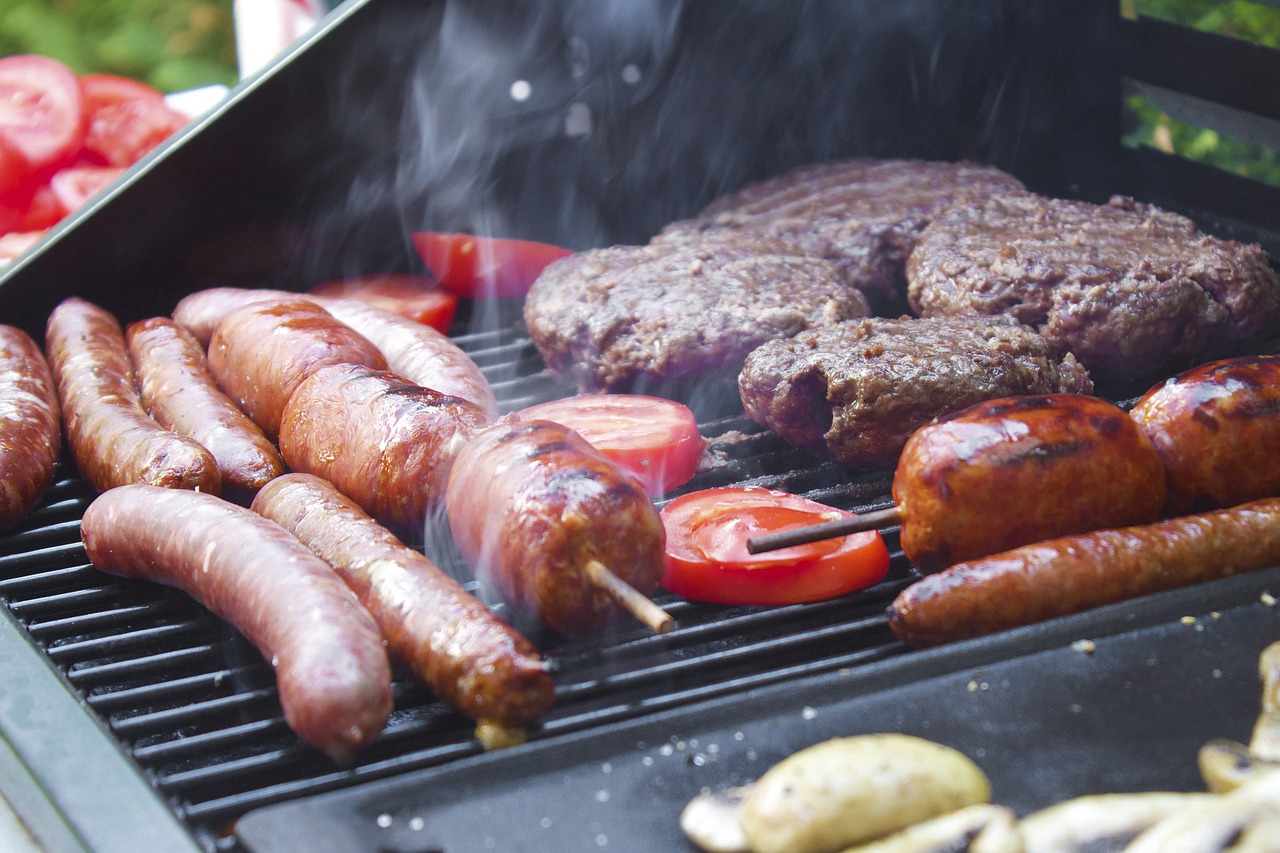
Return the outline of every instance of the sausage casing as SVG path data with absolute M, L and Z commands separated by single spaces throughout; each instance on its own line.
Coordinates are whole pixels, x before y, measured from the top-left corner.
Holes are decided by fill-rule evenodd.
M 1100 398 L 1072 393 L 1004 398 L 980 403 L 918 429 L 910 438 L 899 460 L 891 492 L 904 519 L 900 541 L 907 556 L 922 572 L 935 572 L 950 564 L 1052 537 L 1102 528 L 1144 523 L 1156 519 L 1164 500 L 1164 471 L 1154 447 L 1122 409 Z
M 930 645 L 978 636 L 1141 596 L 1280 564 L 1280 499 L 1267 499 L 1228 509 L 1178 517 L 1151 524 L 1096 531 L 1048 540 L 959 564 L 917 582 L 899 594 L 888 610 L 890 627 L 901 638 L 917 645 Z
M 1173 515 L 1225 507 L 1280 494 L 1280 388 L 1280 355 L 1259 355 L 1219 360 L 1188 370 L 1147 391 L 1129 412 L 1155 446 L 1165 468 L 1167 480 L 1166 514 Z
M 204 494 L 136 485 L 112 489 L 95 498 L 83 515 L 81 534 L 90 562 L 103 571 L 127 577 L 145 579 L 179 587 L 236 628 L 274 665 L 285 722 L 304 740 L 341 761 L 379 734 L 392 710 L 390 663 L 374 620 L 330 566 L 283 528 L 243 507 Z
M 283 472 L 283 462 L 277 449 L 262 432 L 216 385 L 208 370 L 204 349 L 191 334 L 168 318 L 157 317 L 129 324 L 125 334 L 142 402 L 149 413 L 160 425 L 197 441 L 213 455 L 220 473 L 224 490 L 251 493 Z
M 61 447 L 61 419 L 56 387 L 50 369 L 38 344 L 25 332 L 13 326 L 0 325 L 0 530 L 10 529 L 26 518 L 52 483 Z
M 57 386 L 67 440 L 81 474 L 99 491 L 130 483 L 142 483 L 176 489 L 195 489 L 216 495 L 220 489 L 220 475 L 212 455 L 198 443 L 160 426 L 145 412 L 135 387 L 132 368 L 121 326 L 108 311 L 72 296 L 57 305 L 47 323 L 46 348 L 49 365 Z
M 329 483 L 311 475 L 293 473 L 274 480 L 257 494 L 251 508 L 293 533 L 334 568 L 375 618 L 393 654 L 408 662 L 415 673 L 446 702 L 476 720 L 493 721 L 509 727 L 530 724 L 554 703 L 554 686 L 544 664 L 533 645 L 418 551 L 412 550 Z
M 574 431 L 549 421 L 521 421 L 508 415 L 476 437 L 458 455 L 450 475 L 445 508 L 456 543 L 481 580 L 493 586 L 518 611 L 572 637 L 592 634 L 626 616 L 626 611 L 589 579 L 582 567 L 594 559 L 646 596 L 655 591 L 663 569 L 665 534 L 658 512 L 638 481 L 626 475 Z

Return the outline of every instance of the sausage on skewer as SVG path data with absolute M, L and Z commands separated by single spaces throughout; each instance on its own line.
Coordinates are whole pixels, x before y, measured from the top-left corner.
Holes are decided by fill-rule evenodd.
M 9 530 L 26 518 L 52 483 L 61 447 L 61 424 L 60 411 L 54 379 L 40 347 L 27 333 L 16 327 L 0 324 L 0 530 Z

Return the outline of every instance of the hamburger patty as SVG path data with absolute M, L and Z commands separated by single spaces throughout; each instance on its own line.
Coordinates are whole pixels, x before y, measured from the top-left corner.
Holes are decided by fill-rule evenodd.
M 897 313 L 905 307 L 905 262 L 923 228 L 939 214 L 957 204 L 971 204 L 995 194 L 1023 190 L 1020 181 L 992 166 L 968 162 L 950 163 L 910 160 L 857 159 L 805 165 L 783 175 L 752 184 L 713 202 L 696 218 L 671 224 L 663 232 L 665 236 L 688 231 L 734 231 L 785 240 L 807 254 L 834 262 L 853 285 L 862 290 L 878 313 Z
M 1010 317 L 957 316 L 932 319 L 874 318 L 805 331 L 790 338 L 767 342 L 748 355 L 739 378 L 739 390 L 747 415 L 797 446 L 817 451 L 827 450 L 843 463 L 860 467 L 892 466 L 911 432 L 931 419 L 984 400 L 1013 395 L 1068 392 L 1092 394 L 1092 385 L 1084 368 L 1069 354 L 1062 358 L 1047 339 Z
M 578 253 L 551 263 L 533 285 L 524 305 L 524 316 L 532 341 L 553 373 L 574 380 L 582 390 L 631 390 L 687 399 L 718 384 L 731 388 L 746 354 L 766 340 L 869 314 L 866 300 L 829 262 L 796 254 L 788 244 L 737 235 L 692 235 L 668 241 L 656 240 L 648 246 L 620 246 Z
M 1256 337 L 1280 320 L 1280 282 L 1260 247 L 1205 236 L 1185 217 L 1125 198 L 1098 205 L 1025 193 L 992 198 L 942 215 L 925 230 L 907 265 L 910 306 L 922 316 L 1007 313 L 1039 330 L 1063 350 L 1072 352 L 1097 380 L 1140 377 L 1198 360 L 1227 343 Z

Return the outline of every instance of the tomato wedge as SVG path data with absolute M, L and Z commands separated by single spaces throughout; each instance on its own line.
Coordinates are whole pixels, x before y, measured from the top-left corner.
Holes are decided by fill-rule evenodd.
M 0 236 L 0 266 L 9 264 L 23 254 L 44 236 L 45 231 L 23 232 L 14 231 Z
M 854 514 L 795 495 L 756 487 L 724 487 L 697 491 L 675 498 L 660 511 L 667 537 L 666 563 L 661 586 L 690 600 L 722 604 L 751 605 L 780 605 L 824 600 L 852 593 L 876 583 L 888 573 L 889 550 L 876 530 L 753 555 L 747 551 L 746 540 L 760 535 L 850 516 Z
M 315 295 L 356 300 L 396 313 L 420 323 L 430 326 L 443 333 L 447 333 L 456 312 L 458 296 L 443 289 L 430 277 L 406 274 L 377 274 L 330 280 L 314 287 L 309 291 Z
M 70 213 L 80 207 L 92 196 L 111 183 L 123 173 L 124 169 L 115 167 L 75 166 L 59 170 L 50 180 L 50 187 L 55 198 L 65 213 Z
M 34 170 L 41 172 L 70 161 L 80 148 L 84 136 L 85 118 L 84 99 L 78 78 L 72 70 L 58 60 L 38 55 L 15 55 L 0 58 L 0 132 L 21 151 Z
M 447 290 L 470 299 L 523 297 L 544 268 L 553 261 L 571 254 L 570 250 L 549 244 L 524 240 L 483 237 L 465 233 L 429 232 L 414 232 L 412 242 L 427 268 Z
M 651 496 L 662 495 L 691 479 L 697 471 L 705 445 L 692 412 L 685 405 L 667 399 L 635 394 L 588 394 L 536 404 L 518 412 L 520 418 L 548 420 L 570 427 L 619 466 L 635 475 Z
M 86 125 L 83 147 L 85 152 L 101 159 L 106 166 L 129 167 L 188 121 L 186 116 L 168 106 L 161 92 L 139 81 L 110 74 L 87 74 L 79 78 L 85 101 Z

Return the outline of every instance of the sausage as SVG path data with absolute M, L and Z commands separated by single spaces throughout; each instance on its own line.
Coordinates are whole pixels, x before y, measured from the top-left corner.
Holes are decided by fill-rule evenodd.
M 1280 355 L 1257 355 L 1214 361 L 1179 374 L 1148 390 L 1132 408 L 1130 414 L 1154 445 L 1167 473 L 1166 515 L 1175 515 L 1225 507 L 1280 494 L 1280 464 L 1273 449 L 1280 445 Z
M 207 350 L 218 325 L 227 314 L 236 309 L 249 304 L 284 299 L 299 298 L 301 294 L 290 291 L 270 289 L 251 289 L 228 287 L 213 287 L 194 292 L 181 299 L 171 313 L 171 319 L 191 333 Z
M 246 304 L 229 312 L 215 328 L 208 350 L 209 369 L 218 384 L 273 442 L 277 439 L 286 402 L 300 383 L 317 370 L 325 366 L 348 363 L 379 369 L 386 369 L 386 360 L 371 342 L 334 318 L 312 300 L 292 296 Z
M 252 509 L 284 527 L 330 563 L 374 617 L 393 654 L 403 660 L 444 701 L 477 721 L 493 721 L 505 727 L 523 726 L 534 721 L 554 703 L 555 689 L 546 667 L 533 645 L 419 552 L 408 547 L 327 482 L 310 474 L 288 474 L 267 485 L 254 499 Z
M 98 492 L 133 482 L 178 489 L 194 489 L 218 495 L 221 484 L 216 462 L 208 451 L 196 442 L 162 427 L 146 414 L 135 387 L 132 368 L 122 329 L 116 318 L 104 309 L 73 296 L 61 302 L 49 316 L 46 333 L 46 353 L 59 395 L 67 441 L 81 473 Z
M 24 330 L 8 325 L 0 325 L 0 531 L 10 530 L 28 516 L 52 483 L 61 449 L 61 415 L 54 378 L 39 346 Z
M 1059 537 L 957 565 L 919 581 L 902 591 L 888 609 L 889 626 L 901 638 L 916 645 L 933 645 L 986 634 L 1137 597 L 1280 564 L 1280 499 L 1271 498 L 1227 509 L 1173 518 L 1154 523 Z
M 219 470 L 224 491 L 238 491 L 251 494 L 271 479 L 283 473 L 284 464 L 279 452 L 256 425 L 218 388 L 209 372 L 204 350 L 191 334 L 168 318 L 159 317 L 128 324 L 125 335 L 141 399 L 148 412 L 160 425 L 197 441 L 211 453 Z
M 245 508 L 208 495 L 137 485 L 111 489 L 96 498 L 84 512 L 80 534 L 91 563 L 105 572 L 179 587 L 237 629 L 274 665 L 284 719 L 298 737 L 342 762 L 380 733 L 393 709 L 390 664 L 375 622 L 331 567 L 285 529 Z
M 900 542 L 907 556 L 923 573 L 935 572 L 950 564 L 1055 536 L 1155 521 L 1164 501 L 1164 470 L 1154 447 L 1122 409 L 1100 398 L 1072 393 L 1003 398 L 979 403 L 920 428 L 908 439 L 895 472 L 891 493 L 903 519 Z
M 557 423 L 508 416 L 478 435 L 457 455 L 448 483 L 444 508 L 458 548 L 482 581 L 497 589 L 517 611 L 569 636 L 587 636 L 621 619 L 627 611 L 589 577 L 588 562 L 597 561 L 646 597 L 656 589 L 664 565 L 665 533 L 657 511 L 644 489 L 572 430 Z
M 488 423 L 486 414 L 475 404 L 408 383 L 391 372 L 352 365 L 337 365 L 320 369 L 299 385 L 284 408 L 278 443 L 287 465 L 294 471 L 310 473 L 329 481 L 376 519 L 401 534 L 421 533 L 428 515 L 444 497 L 450 468 L 461 447 Z

